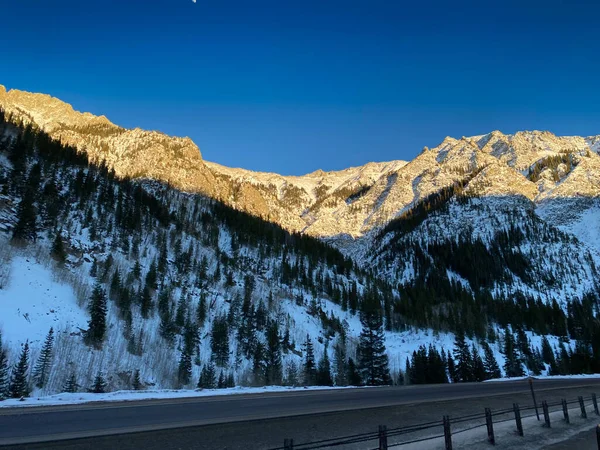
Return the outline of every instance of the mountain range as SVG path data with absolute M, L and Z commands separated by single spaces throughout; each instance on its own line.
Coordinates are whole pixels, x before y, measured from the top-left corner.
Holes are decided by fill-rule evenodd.
M 236 383 L 255 384 L 264 362 L 256 348 L 274 346 L 267 329 L 276 324 L 284 342 L 284 373 L 288 382 L 308 350 L 301 343 L 315 342 L 317 355 L 355 354 L 360 335 L 359 310 L 375 298 L 385 319 L 385 341 L 395 379 L 410 367 L 405 362 L 420 346 L 449 350 L 454 332 L 466 332 L 474 348 L 489 342 L 500 364 L 507 358 L 495 337 L 520 330 L 524 362 L 528 338 L 538 349 L 546 335 L 556 350 L 596 335 L 597 322 L 580 323 L 600 301 L 599 273 L 600 255 L 600 136 L 560 137 L 546 131 L 494 132 L 477 136 L 445 139 L 434 148 L 425 147 L 412 161 L 375 162 L 338 171 L 289 176 L 226 167 L 204 160 L 197 145 L 188 138 L 171 137 L 160 132 L 121 128 L 102 116 L 75 111 L 72 106 L 48 95 L 0 88 L 0 109 L 5 117 L 0 133 L 0 237 L 6 250 L 0 275 L 0 311 L 13 318 L 4 324 L 13 359 L 26 338 L 40 345 L 50 316 L 60 328 L 60 349 L 66 360 L 85 362 L 85 373 L 76 374 L 81 384 L 89 384 L 97 371 L 113 372 L 112 387 L 128 386 L 136 366 L 144 380 L 160 387 L 188 386 L 171 372 L 178 359 L 195 358 L 194 378 L 219 354 L 218 367 L 229 370 Z M 88 346 L 72 337 L 86 328 L 83 306 L 100 284 L 114 303 L 108 309 L 109 345 L 88 355 Z M 37 212 L 25 251 L 7 244 L 23 233 L 25 205 Z M 51 301 L 45 293 L 61 290 L 51 276 L 53 270 L 75 290 Z M 57 392 L 69 370 L 57 364 L 48 392 Z M 55 267 L 42 255 L 55 254 L 56 245 L 67 248 L 63 264 Z M 42 297 L 41 303 L 10 304 L 3 296 Z M 24 270 L 38 274 L 39 287 L 16 275 Z M 227 352 L 213 343 L 227 335 Z M 198 330 L 198 342 L 190 337 L 192 322 Z

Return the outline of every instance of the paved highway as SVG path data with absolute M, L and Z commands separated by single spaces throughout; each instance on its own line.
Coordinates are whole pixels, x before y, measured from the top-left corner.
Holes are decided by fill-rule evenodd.
M 216 424 L 223 424 L 260 419 L 266 419 L 383 407 L 516 394 L 529 393 L 528 381 L 507 382 L 373 388 L 315 391 L 299 391 L 280 393 L 253 394 L 183 399 L 104 403 L 50 407 L 0 408 L 0 445 L 35 443 L 77 438 L 113 435 L 145 431 Z M 576 388 L 600 390 L 600 379 L 566 379 L 562 380 L 534 380 L 535 390 L 541 397 L 545 391 Z

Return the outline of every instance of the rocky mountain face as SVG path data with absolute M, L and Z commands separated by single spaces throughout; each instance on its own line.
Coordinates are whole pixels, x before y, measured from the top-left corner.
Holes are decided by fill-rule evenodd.
M 303 176 L 287 176 L 230 168 L 203 160 L 199 148 L 188 138 L 178 138 L 139 129 L 128 130 L 113 124 L 106 117 L 77 112 L 70 105 L 47 95 L 6 89 L 0 85 L 0 108 L 26 123 L 33 122 L 51 136 L 88 153 L 94 162 L 105 161 L 119 176 L 160 180 L 185 191 L 203 193 L 228 205 L 276 223 L 291 231 L 305 233 L 330 240 L 349 253 L 358 252 L 386 225 L 440 190 L 461 184 L 465 194 L 485 198 L 514 196 L 528 200 L 540 218 L 571 232 L 579 230 L 583 240 L 595 245 L 595 234 L 576 225 L 584 213 L 594 206 L 600 189 L 600 136 L 584 137 L 560 137 L 545 131 L 519 132 L 510 136 L 497 131 L 484 135 L 456 139 L 449 137 L 435 148 L 426 148 L 410 162 L 398 161 L 375 163 L 334 172 L 317 171 Z

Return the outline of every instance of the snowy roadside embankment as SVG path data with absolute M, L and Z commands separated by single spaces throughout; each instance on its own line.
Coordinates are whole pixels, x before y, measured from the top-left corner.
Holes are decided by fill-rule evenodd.
M 507 378 L 503 378 L 491 379 L 483 382 L 494 382 L 513 381 L 526 380 L 530 378 L 535 379 L 551 380 L 552 379 L 595 379 L 600 378 L 600 374 L 580 374 L 576 375 L 552 375 L 528 376 Z
M 224 389 L 169 390 L 124 390 L 99 394 L 93 393 L 63 393 L 38 397 L 29 397 L 22 400 L 16 399 L 8 399 L 0 402 L 0 408 L 17 407 L 51 406 L 101 402 L 113 402 L 147 400 L 174 399 L 187 398 L 214 397 L 245 394 L 272 393 L 298 391 L 313 391 L 339 389 L 364 389 L 364 387 L 323 387 L 319 386 L 305 387 L 293 387 L 270 386 L 266 387 L 240 387 Z

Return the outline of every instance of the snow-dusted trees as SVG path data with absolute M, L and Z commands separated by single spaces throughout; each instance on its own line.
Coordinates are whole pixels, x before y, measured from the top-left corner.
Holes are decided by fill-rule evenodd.
M 38 388 L 43 388 L 47 383 L 50 372 L 52 361 L 52 356 L 54 337 L 54 329 L 51 327 L 47 335 L 33 372 L 33 377 Z
M 362 329 L 357 350 L 358 367 L 363 383 L 370 386 L 386 385 L 391 383 L 391 379 L 388 364 L 388 358 L 385 346 L 385 336 L 383 328 L 383 321 L 381 307 L 377 298 L 373 295 L 368 295 L 363 304 L 363 309 L 360 315 L 362 325 Z
M 96 282 L 92 293 L 88 309 L 90 315 L 90 319 L 88 323 L 88 329 L 85 335 L 86 341 L 88 344 L 100 348 L 104 339 L 107 325 L 106 324 L 107 305 L 106 302 L 106 293 L 100 284 Z
M 10 398 L 16 398 L 27 397 L 30 391 L 28 382 L 29 360 L 29 346 L 28 342 L 25 342 L 18 361 L 12 371 L 8 393 Z
M 80 387 L 77 382 L 76 374 L 73 371 L 68 377 L 65 382 L 63 386 L 63 392 L 69 393 L 73 393 L 77 392 L 78 388 Z

